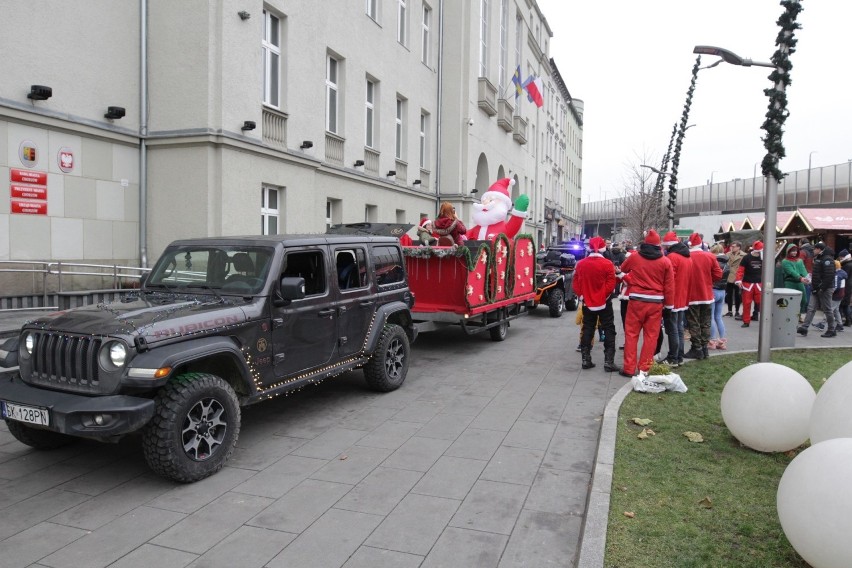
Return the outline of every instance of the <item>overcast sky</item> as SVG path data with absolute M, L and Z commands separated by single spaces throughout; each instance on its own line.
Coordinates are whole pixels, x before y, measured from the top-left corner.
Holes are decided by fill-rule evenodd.
M 784 10 L 777 0 L 716 0 L 701 2 L 693 0 L 537 0 L 554 34 L 550 50 L 573 98 L 584 100 L 583 202 L 621 196 L 629 168 L 646 156 L 658 167 L 667 147 L 675 121 L 679 123 L 696 55 L 691 50 L 698 44 L 721 46 L 751 60 L 769 62 L 776 49 L 777 21 Z M 845 163 L 852 158 L 852 44 L 849 38 L 852 21 L 852 0 L 803 0 L 796 52 L 792 56 L 792 84 L 787 91 L 789 116 L 782 139 L 788 155 L 779 165 L 784 172 L 807 168 L 811 150 L 813 167 Z M 714 182 L 753 177 L 754 167 L 765 156 L 761 127 L 769 102 L 762 90 L 769 87 L 769 68 L 722 65 L 699 71 L 689 121 L 697 126 L 686 131 L 678 174 L 679 188 L 706 184 L 712 173 Z M 717 61 L 716 57 L 703 55 L 701 66 Z

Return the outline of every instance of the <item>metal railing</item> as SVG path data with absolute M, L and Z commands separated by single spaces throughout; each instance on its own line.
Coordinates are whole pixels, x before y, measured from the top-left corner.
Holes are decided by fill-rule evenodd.
M 47 306 L 49 295 L 68 293 L 82 290 L 70 283 L 84 277 L 90 282 L 100 280 L 101 285 L 98 290 L 121 290 L 125 281 L 130 280 L 137 284 L 143 274 L 150 272 L 150 268 L 128 266 L 65 262 L 4 260 L 0 262 L 0 277 L 9 274 L 31 274 L 33 278 L 29 292 L 21 289 L 14 293 L 15 284 L 2 286 L 4 295 L 21 296 L 39 296 L 36 284 L 40 276 L 41 288 L 40 292 L 44 305 Z M 111 284 L 111 289 L 104 286 Z M 23 281 L 19 285 L 23 289 Z

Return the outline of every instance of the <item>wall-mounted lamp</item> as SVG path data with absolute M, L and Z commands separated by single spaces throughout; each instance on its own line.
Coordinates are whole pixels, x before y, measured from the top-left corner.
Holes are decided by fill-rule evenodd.
M 250 19 L 251 15 L 250 13 L 244 10 L 238 12 L 238 16 L 239 16 L 241 20 L 246 21 L 246 20 Z
M 465 118 L 464 120 L 464 124 L 465 123 L 470 127 L 474 126 L 474 122 L 473 118 Z
M 478 193 L 478 189 L 474 188 L 470 190 L 470 194 L 472 195 L 476 195 L 474 194 Z
M 254 130 L 256 127 L 256 122 L 254 121 L 244 121 L 244 122 L 241 128 L 242 131 L 247 131 Z
M 26 97 L 33 100 L 45 100 L 49 99 L 52 95 L 52 88 L 48 86 L 38 85 L 31 85 L 31 91 Z
M 309 140 L 304 140 L 299 147 L 300 149 L 305 150 L 313 147 L 313 142 Z
M 356 160 L 354 164 L 354 167 L 363 167 L 365 164 L 364 160 L 358 159 L 360 160 Z
M 413 180 L 412 185 L 418 186 L 416 185 L 421 185 L 421 183 L 422 183 L 420 179 Z
M 112 106 L 108 106 L 107 112 L 104 117 L 111 120 L 115 120 L 120 119 L 124 117 L 126 113 L 124 107 Z
M 396 176 L 396 171 L 394 170 L 389 170 L 386 175 L 387 175 L 388 178 L 391 178 Z

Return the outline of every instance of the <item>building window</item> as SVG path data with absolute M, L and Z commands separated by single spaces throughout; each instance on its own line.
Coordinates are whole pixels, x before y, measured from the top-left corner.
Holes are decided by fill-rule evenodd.
M 327 56 L 326 92 L 327 103 L 326 130 L 332 133 L 338 133 L 338 72 L 339 64 L 338 60 L 331 56 Z
M 520 13 L 516 14 L 515 49 L 515 64 L 518 71 L 520 70 L 522 62 L 522 49 L 523 27 L 523 19 Z M 520 104 L 515 104 L 514 115 L 520 115 Z M 520 80 L 524 80 L 522 76 Z
M 405 135 L 405 100 L 398 97 L 396 101 L 395 135 L 395 158 L 401 160 L 403 156 L 405 149 L 404 139 Z
M 407 23 L 406 0 L 398 0 L 398 42 L 404 46 L 407 45 L 407 40 L 406 25 Z
M 488 67 L 488 0 L 480 0 L 481 17 L 480 26 L 479 65 L 479 77 L 487 77 Z
M 428 170 L 429 159 L 428 148 L 429 116 L 428 112 L 421 111 L 420 119 L 419 148 L 419 165 L 421 169 Z
M 262 224 L 261 231 L 261 235 L 275 235 L 279 233 L 279 189 L 263 186 L 262 191 L 261 220 Z
M 378 0 L 366 0 L 366 14 L 375 21 L 378 21 Z
M 375 109 L 374 105 L 375 101 L 375 83 L 368 79 L 366 82 L 366 99 L 365 104 L 366 110 L 365 123 L 365 146 L 372 148 L 375 148 L 374 139 Z
M 263 103 L 276 108 L 280 107 L 280 68 L 281 46 L 281 23 L 279 18 L 264 9 L 263 13 L 264 21 L 264 31 L 262 45 L 263 81 L 264 88 L 263 97 Z
M 431 62 L 430 51 L 430 34 L 432 11 L 430 7 L 425 4 L 423 6 L 422 31 L 422 63 L 429 66 Z
M 500 19 L 500 54 L 498 74 L 498 91 L 501 97 L 505 96 L 504 90 L 507 84 L 506 70 L 508 65 L 508 0 L 501 0 Z

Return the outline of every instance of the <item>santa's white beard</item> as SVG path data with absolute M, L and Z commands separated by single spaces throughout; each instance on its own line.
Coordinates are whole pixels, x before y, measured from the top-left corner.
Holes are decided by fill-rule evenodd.
M 480 203 L 474 203 L 472 206 L 473 210 L 472 217 L 474 224 L 482 227 L 493 225 L 500 222 L 505 221 L 508 211 L 506 207 L 497 203 L 492 203 L 489 207 L 487 211 L 482 210 L 484 206 Z

